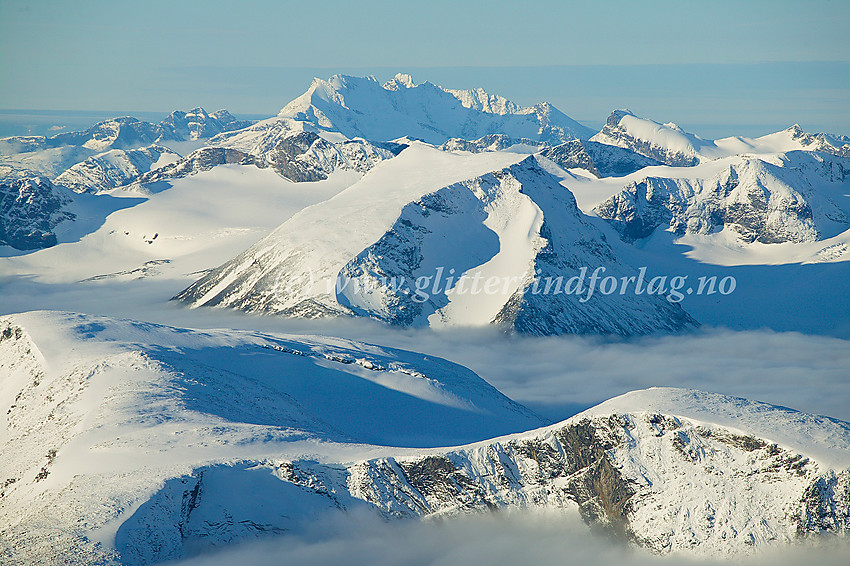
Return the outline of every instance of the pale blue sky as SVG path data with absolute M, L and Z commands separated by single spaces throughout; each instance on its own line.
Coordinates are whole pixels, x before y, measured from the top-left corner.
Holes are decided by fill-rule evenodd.
M 660 121 L 675 121 L 704 135 L 763 133 L 798 122 L 808 129 L 850 133 L 850 4 L 847 0 L 700 2 L 647 0 L 615 2 L 383 1 L 309 2 L 160 1 L 136 2 L 77 1 L 71 2 L 0 0 L 0 108 L 163 112 L 200 105 L 212 109 L 225 107 L 237 113 L 272 114 L 308 87 L 311 77 L 337 73 L 372 74 L 385 80 L 400 70 L 454 89 L 481 86 L 527 105 L 547 99 L 578 120 L 601 123 L 613 107 L 629 107 L 635 112 Z

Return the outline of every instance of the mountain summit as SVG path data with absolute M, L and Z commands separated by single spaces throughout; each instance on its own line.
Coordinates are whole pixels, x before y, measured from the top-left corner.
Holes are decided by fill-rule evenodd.
M 227 306 L 246 311 L 312 318 L 331 315 L 360 315 L 403 326 L 481 326 L 493 323 L 527 334 L 595 333 L 628 335 L 680 330 L 696 323 L 679 307 L 658 296 L 596 295 L 567 291 L 564 282 L 584 269 L 604 268 L 606 276 L 627 278 L 637 273 L 617 257 L 602 234 L 579 212 L 573 195 L 532 156 L 498 152 L 486 154 L 451 154 L 416 142 L 396 158 L 381 163 L 357 183 L 327 201 L 301 211 L 241 255 L 211 271 L 176 297 L 194 306 Z M 496 281 L 484 290 L 474 282 Z
M 531 107 L 522 107 L 500 96 L 488 94 L 483 90 L 449 90 L 428 82 L 416 85 L 410 75 L 399 74 L 382 86 L 374 77 L 359 77 L 336 75 L 327 80 L 315 79 L 307 91 L 284 107 L 277 117 L 309 122 L 323 131 L 339 132 L 350 138 L 359 137 L 375 141 L 386 141 L 404 137 L 416 138 L 432 144 L 441 144 L 453 137 L 473 140 L 488 134 L 500 133 L 517 138 L 525 138 L 556 144 L 570 139 L 590 137 L 593 132 L 545 102 Z

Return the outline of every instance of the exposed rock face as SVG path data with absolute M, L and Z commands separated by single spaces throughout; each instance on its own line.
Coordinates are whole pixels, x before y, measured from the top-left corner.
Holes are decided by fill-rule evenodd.
M 334 143 L 328 141 L 311 132 L 300 132 L 282 138 L 266 151 L 259 154 L 252 154 L 230 147 L 210 147 L 200 148 L 184 158 L 139 177 L 134 185 L 143 185 L 196 174 L 219 165 L 231 164 L 250 165 L 262 168 L 271 167 L 280 175 L 294 182 L 301 182 L 325 180 L 334 170 L 352 170 L 364 173 L 381 161 L 392 157 L 406 146 L 395 144 L 386 144 L 386 148 L 360 140 L 350 140 Z
M 728 168 L 708 179 L 686 179 L 651 177 L 631 183 L 595 208 L 599 216 L 610 221 L 627 242 L 649 237 L 659 226 L 678 234 L 706 234 L 728 227 L 744 242 L 776 243 L 813 241 L 834 235 L 846 229 L 849 223 L 846 213 L 828 195 L 837 193 L 827 187 L 839 187 L 847 181 L 850 168 L 846 158 L 819 155 L 808 152 L 790 152 L 775 163 L 752 157 L 743 157 L 732 161 Z
M 54 186 L 48 179 L 40 177 L 21 178 L 10 182 L 0 183 L 0 245 L 7 245 L 20 250 L 39 249 L 56 245 L 57 241 L 54 229 L 61 222 L 74 219 L 75 215 L 64 208 L 72 201 L 71 194 L 61 187 Z
M 630 174 L 648 166 L 662 165 L 660 161 L 645 156 L 628 149 L 604 144 L 592 141 L 572 140 L 560 145 L 542 150 L 541 155 L 550 159 L 564 169 L 577 168 L 585 169 L 598 177 L 618 177 Z
M 124 116 L 101 122 L 86 130 L 75 132 L 62 133 L 43 140 L 43 147 L 56 147 L 66 145 L 75 145 L 101 151 L 109 149 L 130 149 L 151 144 L 160 136 L 160 131 L 157 125 L 128 116 Z
M 483 151 L 498 151 L 503 150 L 515 145 L 519 144 L 532 147 L 547 147 L 546 144 L 526 138 L 515 139 L 503 134 L 490 134 L 474 140 L 466 140 L 459 138 L 453 138 L 448 140 L 439 146 L 439 149 L 446 151 L 464 151 L 476 153 Z
M 251 165 L 262 167 L 267 165 L 252 156 L 236 150 L 216 147 L 205 147 L 197 150 L 173 163 L 141 175 L 133 184 L 138 186 L 172 179 L 181 178 L 209 170 L 218 165 L 232 164 Z
M 553 146 L 525 138 L 515 139 L 502 134 L 492 134 L 470 141 L 457 138 L 452 138 L 438 147 L 445 151 L 465 151 L 475 153 L 485 151 L 500 151 L 516 146 L 522 146 L 525 151 L 532 152 L 536 147 L 539 154 L 551 160 L 564 169 L 576 168 L 585 169 L 598 177 L 625 176 L 648 166 L 661 165 L 659 161 L 647 157 L 627 149 L 591 141 L 575 139 Z
M 390 144 L 384 147 L 361 140 L 347 140 L 336 143 L 332 143 L 311 132 L 303 132 L 281 139 L 266 156 L 270 166 L 282 176 L 296 182 L 325 180 L 334 170 L 352 170 L 364 173 L 381 161 L 393 157 L 407 146 L 395 144 Z
M 832 154 L 837 156 L 850 157 L 850 137 L 846 136 L 838 136 L 821 133 L 813 134 L 805 132 L 798 124 L 795 124 L 784 131 L 790 134 L 791 138 L 801 144 L 806 150 L 823 152 Z
M 303 510 L 307 500 L 314 509 L 343 510 L 370 508 L 389 519 L 444 516 L 492 510 L 549 508 L 576 509 L 590 526 L 661 553 L 686 551 L 701 557 L 742 553 L 771 542 L 789 542 L 821 533 L 846 536 L 850 527 L 850 471 L 825 469 L 811 459 L 767 441 L 676 416 L 648 412 L 577 417 L 557 426 L 495 442 L 417 456 L 375 458 L 342 466 L 308 461 L 268 461 L 256 467 L 206 467 L 169 484 L 122 526 L 118 540 L 122 553 L 139 547 L 137 541 L 162 531 L 173 532 L 161 558 L 181 556 L 183 545 L 211 545 L 224 536 L 245 539 L 283 531 L 300 518 L 290 515 L 275 519 L 247 508 L 216 509 L 223 480 L 236 485 L 251 481 L 286 501 L 293 497 L 281 486 L 268 485 L 272 477 L 300 490 Z M 232 517 L 223 535 L 221 518 Z M 209 520 L 211 509 L 218 520 Z
M 117 149 L 93 156 L 73 166 L 57 177 L 54 182 L 65 186 L 77 192 L 95 193 L 126 185 L 130 183 L 142 175 L 147 173 L 158 164 L 164 165 L 169 162 L 173 162 L 179 160 L 179 155 L 165 147 L 157 145 L 152 145 L 147 147 L 133 150 L 121 150 Z
M 697 557 L 727 556 L 823 534 L 847 537 L 850 532 L 850 423 L 748 400 L 692 390 L 658 387 L 619 396 L 558 424 L 546 426 L 531 412 L 511 401 L 467 369 L 432 357 L 340 339 L 215 330 L 197 331 L 69 313 L 38 312 L 0 318 L 0 401 L 4 418 L 0 472 L 1 557 L 48 565 L 67 563 L 67 556 L 93 564 L 153 564 L 259 537 L 292 533 L 332 511 L 369 511 L 387 519 L 435 517 L 504 509 L 554 509 L 578 513 L 592 526 L 660 553 L 682 552 Z M 458 433 L 475 439 L 445 448 L 441 440 Z M 363 444 L 369 437 L 384 442 Z
M 187 112 L 175 111 L 157 125 L 131 116 L 124 116 L 102 121 L 85 130 L 57 134 L 51 137 L 39 136 L 19 136 L 0 139 L 0 154 L 28 152 L 64 146 L 79 146 L 98 151 L 104 151 L 110 149 L 132 149 L 167 140 L 175 141 L 194 140 L 211 137 L 222 132 L 247 126 L 254 122 L 237 120 L 224 109 L 209 115 L 201 108 L 196 108 Z

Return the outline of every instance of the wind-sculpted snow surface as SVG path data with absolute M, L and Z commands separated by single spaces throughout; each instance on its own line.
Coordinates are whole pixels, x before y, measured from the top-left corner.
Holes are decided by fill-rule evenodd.
M 619 261 L 601 233 L 583 218 L 570 192 L 540 166 L 536 158 L 513 154 L 451 155 L 420 144 L 409 149 L 333 199 L 302 211 L 247 251 L 203 277 L 176 297 L 195 306 L 227 306 L 249 311 L 308 317 L 345 314 L 366 316 L 401 325 L 430 326 L 499 324 L 530 334 L 592 333 L 640 334 L 685 328 L 695 322 L 678 306 L 657 295 L 622 296 L 567 289 L 567 279 L 600 267 L 608 277 L 632 277 L 636 271 Z
M 617 397 L 561 423 L 540 428 L 540 420 L 460 366 L 429 357 L 339 339 L 216 331 L 195 331 L 101 317 L 41 312 L 4 317 L 0 323 L 0 406 L 3 410 L 0 513 L 3 560 L 11 564 L 153 564 L 256 538 L 293 533 L 329 513 L 361 511 L 389 519 L 447 516 L 503 509 L 557 509 L 579 513 L 588 524 L 661 553 L 684 552 L 694 555 L 734 554 L 824 533 L 846 537 L 850 516 L 850 424 L 766 404 L 691 390 L 651 389 Z M 463 437 L 481 442 L 446 449 Z
M 808 242 L 832 237 L 850 228 L 848 217 L 850 209 L 846 196 L 850 171 L 850 159 L 803 151 L 795 151 L 772 158 L 742 157 L 728 158 L 722 171 L 707 178 L 682 178 L 650 177 L 634 182 L 596 207 L 597 215 L 611 222 L 625 240 L 632 241 L 650 236 L 656 228 L 668 229 L 677 234 L 706 234 L 728 228 L 734 231 L 743 242 L 779 243 L 784 242 Z

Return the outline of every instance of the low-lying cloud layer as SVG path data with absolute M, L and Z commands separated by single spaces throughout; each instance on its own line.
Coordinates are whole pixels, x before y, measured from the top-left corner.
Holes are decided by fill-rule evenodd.
M 221 566 L 264 565 L 315 566 L 333 564 L 387 566 L 403 564 L 409 566 L 452 566 L 460 564 L 486 564 L 490 566 L 514 566 L 520 564 L 603 565 L 634 566 L 708 566 L 736 563 L 744 566 L 814 564 L 825 566 L 845 565 L 850 554 L 850 546 L 845 542 L 832 540 L 771 548 L 754 555 L 697 559 L 681 556 L 656 556 L 647 551 L 631 548 L 599 535 L 592 534 L 576 515 L 552 511 L 485 514 L 434 521 L 409 521 L 387 524 L 370 515 L 337 518 L 312 525 L 307 532 L 244 545 L 184 561 L 179 566 Z
M 355 319 L 307 321 L 282 319 L 274 317 L 236 316 L 213 308 L 190 311 L 195 318 L 189 324 L 229 326 L 285 332 L 333 335 L 440 356 L 470 368 L 506 395 L 556 422 L 612 397 L 631 391 L 656 386 L 686 387 L 748 398 L 850 421 L 850 341 L 839 338 L 769 330 L 751 331 L 705 328 L 688 334 L 624 339 L 572 336 L 548 337 L 508 336 L 494 328 L 440 331 L 390 327 L 367 320 Z

